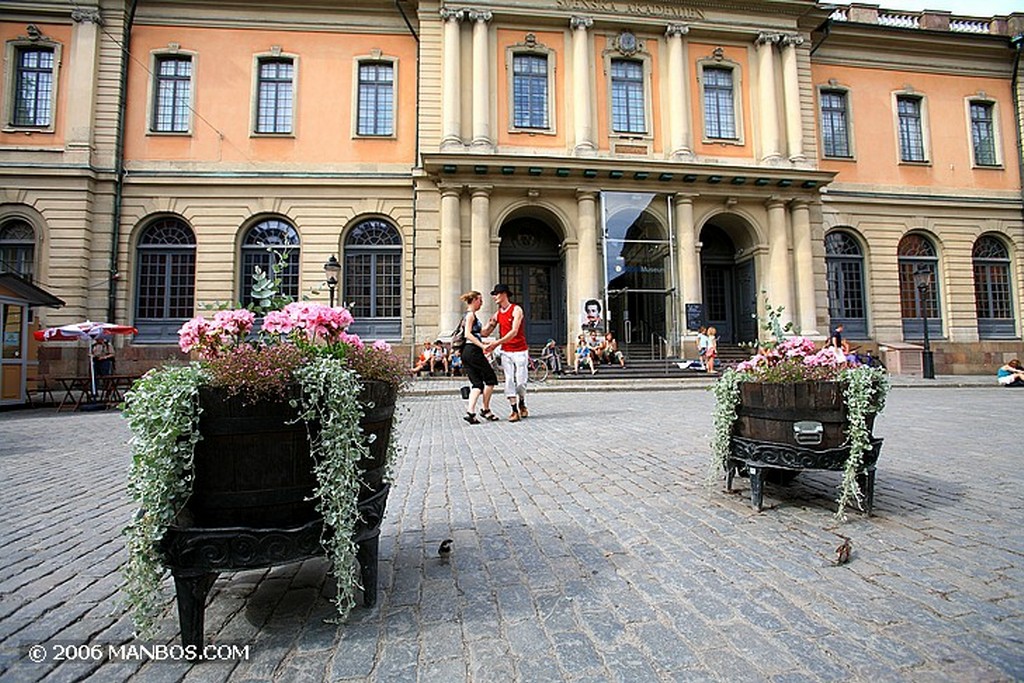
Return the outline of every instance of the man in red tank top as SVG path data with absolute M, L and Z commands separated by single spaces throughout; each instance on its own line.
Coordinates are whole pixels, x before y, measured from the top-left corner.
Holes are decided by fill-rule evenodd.
M 529 415 L 525 400 L 528 375 L 528 348 L 525 333 L 523 308 L 509 300 L 510 290 L 508 284 L 497 284 L 490 293 L 498 307 L 498 311 L 483 330 L 484 334 L 489 334 L 497 325 L 500 337 L 488 344 L 485 351 L 489 353 L 499 346 L 501 347 L 501 362 L 505 378 L 505 393 L 511 408 L 510 422 L 516 422 Z

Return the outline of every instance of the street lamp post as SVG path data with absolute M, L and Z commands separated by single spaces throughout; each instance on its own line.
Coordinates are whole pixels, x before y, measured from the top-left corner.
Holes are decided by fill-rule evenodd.
M 323 269 L 327 276 L 326 283 L 329 289 L 329 304 L 333 308 L 335 299 L 335 292 L 338 282 L 337 278 L 341 270 L 340 264 L 333 254 L 324 265 Z
M 935 379 L 933 353 L 931 349 L 927 316 L 926 296 L 931 284 L 931 271 L 927 266 L 919 265 L 914 272 L 914 282 L 919 294 L 919 303 L 923 328 L 922 377 L 926 379 Z

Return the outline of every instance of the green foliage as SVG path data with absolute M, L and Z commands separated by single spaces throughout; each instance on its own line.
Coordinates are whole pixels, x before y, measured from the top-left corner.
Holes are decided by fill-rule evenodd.
M 281 292 L 282 274 L 287 267 L 290 253 L 290 249 L 276 249 L 272 247 L 267 247 L 267 251 L 274 257 L 270 274 L 258 266 L 254 267 L 252 294 L 255 303 L 248 308 L 258 315 L 262 315 L 268 311 L 279 310 L 292 301 L 291 297 Z
M 716 400 L 715 407 L 712 414 L 714 433 L 712 439 L 712 459 L 705 482 L 712 486 L 726 469 L 730 452 L 731 440 L 733 426 L 738 416 L 736 411 L 740 398 L 740 384 L 748 379 L 744 374 L 729 368 L 724 371 L 722 375 L 711 388 Z
M 160 586 L 164 571 L 158 546 L 166 530 L 172 523 L 191 492 L 194 447 L 201 437 L 198 431 L 200 410 L 198 398 L 199 386 L 206 380 L 202 370 L 196 363 L 182 367 L 168 367 L 146 373 L 126 396 L 123 413 L 133 434 L 130 442 L 132 461 L 127 490 L 140 510 L 124 530 L 129 558 L 122 569 L 126 599 L 138 632 L 149 634 L 160 611 Z
M 212 382 L 208 371 L 196 363 L 185 367 L 165 367 L 146 374 L 126 396 L 124 413 L 133 435 L 131 442 L 133 460 L 127 489 L 141 512 L 124 529 L 129 557 L 123 569 L 126 599 L 139 635 L 150 637 L 164 602 L 159 592 L 165 572 L 158 545 L 192 492 L 194 449 L 201 437 L 198 426 L 201 409 L 198 401 L 199 386 Z M 364 412 L 359 402 L 360 377 L 345 361 L 328 356 L 310 359 L 291 373 L 302 389 L 300 398 L 295 401 L 300 421 L 305 421 L 318 484 L 314 492 L 317 510 L 325 520 L 323 544 L 338 586 L 335 602 L 342 620 L 355 604 L 354 596 L 359 584 L 355 569 L 355 546 L 351 539 L 358 516 L 357 502 L 360 485 L 359 460 L 368 453 L 359 424 Z M 393 428 L 386 469 L 390 473 L 399 451 Z
M 851 503 L 862 509 L 862 494 L 856 477 L 863 464 L 864 455 L 871 450 L 871 440 L 867 420 L 870 415 L 879 413 L 884 408 L 885 400 L 889 387 L 888 379 L 882 369 L 863 367 L 843 369 L 839 380 L 843 390 L 844 401 L 847 409 L 847 442 L 850 447 L 850 454 L 846 461 L 839 493 L 836 517 L 841 520 L 846 521 L 845 508 Z
M 325 531 L 321 540 L 331 564 L 338 591 L 334 599 L 340 619 L 345 619 L 355 603 L 354 595 L 359 583 L 356 570 L 356 545 L 353 540 L 353 533 L 358 517 L 357 501 L 361 478 L 356 464 L 370 453 L 359 426 L 363 411 L 357 400 L 360 389 L 359 379 L 342 361 L 329 357 L 315 358 L 295 374 L 303 389 L 298 405 L 300 412 L 299 419 L 310 425 L 317 425 L 318 429 L 308 429 L 311 453 L 316 464 L 315 468 L 318 484 L 314 494 L 317 510 L 325 520 Z

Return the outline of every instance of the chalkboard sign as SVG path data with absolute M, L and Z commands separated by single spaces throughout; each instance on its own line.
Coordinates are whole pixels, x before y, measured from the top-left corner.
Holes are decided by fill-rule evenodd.
M 700 303 L 685 303 L 686 323 L 687 330 L 692 331 L 697 331 L 703 324 L 704 315 L 703 310 L 703 305 Z

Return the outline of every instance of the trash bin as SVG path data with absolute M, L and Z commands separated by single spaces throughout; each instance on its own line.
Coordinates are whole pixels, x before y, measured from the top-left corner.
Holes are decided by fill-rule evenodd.
M 904 342 L 885 342 L 878 345 L 884 363 L 888 372 L 894 375 L 912 375 L 923 376 L 923 346 Z

